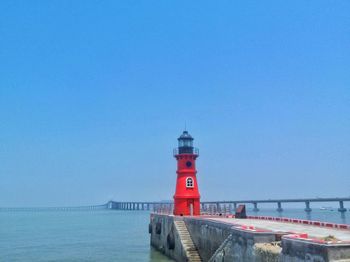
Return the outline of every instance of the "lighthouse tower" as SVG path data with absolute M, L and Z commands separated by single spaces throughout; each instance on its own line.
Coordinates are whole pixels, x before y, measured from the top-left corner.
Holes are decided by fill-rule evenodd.
M 198 149 L 193 147 L 193 138 L 187 131 L 183 131 L 182 135 L 178 139 L 178 148 L 174 148 L 174 156 L 177 161 L 177 178 L 176 189 L 174 197 L 174 215 L 200 215 L 200 198 L 196 176 L 196 167 L 195 162 L 198 155 Z

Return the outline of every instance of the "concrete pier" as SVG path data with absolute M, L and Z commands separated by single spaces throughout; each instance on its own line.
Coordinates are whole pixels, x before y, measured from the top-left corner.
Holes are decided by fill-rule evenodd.
M 350 261 L 350 226 L 318 222 L 312 225 L 310 221 L 289 219 L 285 223 L 281 217 L 273 221 L 269 218 L 263 219 L 256 217 L 250 217 L 246 219 L 238 219 L 220 216 L 209 216 L 185 217 L 157 214 L 151 214 L 150 228 L 151 240 L 151 245 L 171 258 L 177 261 L 205 261 L 216 262 L 223 261 L 290 262 L 313 261 L 321 262 L 336 261 L 341 262 Z M 184 226 L 179 229 L 177 221 L 183 221 Z

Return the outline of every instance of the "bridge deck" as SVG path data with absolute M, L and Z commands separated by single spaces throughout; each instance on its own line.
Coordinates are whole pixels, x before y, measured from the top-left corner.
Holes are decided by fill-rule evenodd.
M 221 222 L 228 223 L 235 225 L 240 225 L 253 226 L 257 228 L 277 232 L 284 232 L 303 233 L 307 233 L 311 237 L 319 238 L 323 238 L 331 235 L 342 241 L 350 241 L 350 230 L 337 229 L 321 227 L 309 225 L 297 224 L 284 222 L 270 221 L 254 219 L 245 219 L 223 218 L 218 218 L 204 218 L 203 219 Z

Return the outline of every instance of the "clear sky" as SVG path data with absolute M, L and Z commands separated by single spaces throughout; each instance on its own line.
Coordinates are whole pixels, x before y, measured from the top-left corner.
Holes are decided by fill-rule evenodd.
M 111 1 L 4 1 L 0 2 L 0 206 L 48 206 L 101 204 L 111 200 L 159 200 L 172 199 L 176 178 L 176 162 L 171 153 L 186 122 L 188 131 L 193 135 L 201 153 L 197 163 L 200 190 L 203 200 L 320 197 L 350 196 L 350 1 L 295 1 Z

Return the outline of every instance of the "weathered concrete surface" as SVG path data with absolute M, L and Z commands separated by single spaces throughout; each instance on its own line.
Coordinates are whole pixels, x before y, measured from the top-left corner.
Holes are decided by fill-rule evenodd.
M 266 229 L 277 232 L 289 232 L 306 233 L 310 236 L 320 238 L 326 237 L 330 235 L 335 237 L 340 240 L 346 241 L 350 241 L 350 230 L 345 230 L 329 228 L 298 224 L 288 223 L 283 222 L 271 221 L 252 219 L 242 219 L 226 218 L 222 218 L 216 217 L 218 218 L 202 218 L 212 221 L 224 222 L 224 223 L 244 225 L 251 225 L 258 228 Z
M 151 245 L 177 261 L 187 261 L 188 257 L 182 243 L 177 230 L 174 226 L 174 219 L 179 219 L 185 222 L 189 233 L 203 261 L 235 261 L 244 262 L 248 261 L 263 262 L 299 262 L 303 261 L 324 262 L 332 261 L 345 262 L 350 262 L 350 242 L 346 242 L 338 243 L 337 241 L 321 243 L 308 238 L 301 239 L 297 236 L 290 235 L 290 232 L 307 233 L 315 237 L 324 237 L 334 233 L 337 239 L 347 238 L 349 231 L 315 227 L 276 222 L 244 219 L 244 220 L 220 218 L 194 217 L 177 217 L 165 215 L 155 215 L 153 214 L 151 218 L 152 231 L 151 238 Z M 172 249 L 169 243 L 169 239 L 174 243 Z M 257 228 L 242 226 L 243 225 L 253 225 Z M 267 230 L 259 230 L 258 228 L 262 228 Z
M 184 249 L 179 235 L 174 224 L 174 216 L 154 214 L 151 214 L 150 229 L 151 238 L 150 241 L 153 247 L 167 256 L 177 261 L 187 261 L 186 251 Z M 176 217 L 176 219 L 180 219 L 180 217 Z
M 254 239 L 249 239 L 245 240 L 245 238 L 235 236 L 231 234 L 224 242 L 209 260 L 209 262 L 234 261 L 244 262 L 244 261 L 267 262 L 278 262 L 280 257 L 280 252 L 281 248 L 271 247 L 267 247 L 268 243 L 254 243 Z
M 256 243 L 254 246 L 254 252 L 256 257 L 256 261 L 275 262 L 276 262 L 280 261 L 281 247 L 278 245 L 281 243 L 273 242 L 271 243 Z
M 185 223 L 183 220 L 175 220 L 174 223 L 177 231 L 180 237 L 183 248 L 186 252 L 186 256 L 188 260 L 188 261 L 195 262 L 200 262 L 202 261 L 199 254 L 197 249 L 193 242 L 189 232 Z
M 254 233 L 245 231 L 235 228 L 231 225 L 214 221 L 209 221 L 204 219 L 192 218 L 185 218 L 185 222 L 194 242 L 198 249 L 203 261 L 223 261 L 223 259 L 226 261 L 255 261 L 253 249 L 255 243 L 263 243 L 275 241 L 275 234 L 267 232 Z
M 196 246 L 203 261 L 208 261 L 210 258 L 225 240 L 231 233 L 230 227 L 232 226 L 221 223 L 210 221 L 206 221 L 199 219 L 189 218 L 185 218 L 184 220 L 191 235 L 193 241 Z
M 280 261 L 287 262 L 315 261 L 316 262 L 339 261 L 343 262 L 347 261 L 350 262 L 350 244 L 338 245 L 328 245 L 315 243 L 311 243 L 307 241 L 293 239 L 289 239 L 286 237 L 282 237 L 282 252 Z

